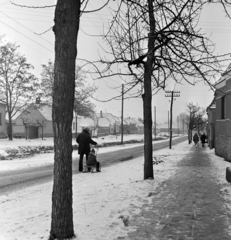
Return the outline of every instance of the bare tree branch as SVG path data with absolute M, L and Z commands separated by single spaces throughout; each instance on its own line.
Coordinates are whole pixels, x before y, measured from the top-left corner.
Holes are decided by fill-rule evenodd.
M 51 8 L 56 7 L 56 5 L 52 5 L 42 6 L 33 6 L 23 5 L 17 4 L 11 1 L 10 1 L 12 5 L 13 5 L 24 8 L 31 8 L 35 9 L 46 8 Z

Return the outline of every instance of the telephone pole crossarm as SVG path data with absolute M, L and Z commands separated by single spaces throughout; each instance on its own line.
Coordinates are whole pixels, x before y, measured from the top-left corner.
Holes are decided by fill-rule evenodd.
M 173 105 L 173 100 L 175 100 L 175 97 L 180 97 L 180 91 L 165 91 L 166 95 L 165 93 L 165 97 L 171 97 L 170 112 L 170 130 L 169 128 L 170 134 L 169 145 L 169 149 L 171 149 L 172 143 L 172 120 L 173 116 L 172 118 L 173 113 L 172 115 Z

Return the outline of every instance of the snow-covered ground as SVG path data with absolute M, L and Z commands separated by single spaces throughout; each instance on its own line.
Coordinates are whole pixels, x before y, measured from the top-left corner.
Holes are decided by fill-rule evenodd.
M 211 160 L 214 166 L 215 170 L 214 174 L 216 175 L 217 180 L 219 183 L 221 187 L 221 192 L 223 199 L 224 197 L 226 207 L 231 211 L 231 189 L 230 182 L 229 184 L 226 180 L 226 168 L 229 167 L 231 168 L 231 163 L 224 160 L 224 158 L 219 157 L 214 154 L 214 149 L 212 150 L 207 149 L 207 153 L 208 153 Z
M 102 173 L 86 173 L 78 174 L 73 176 L 73 199 L 74 229 L 78 240 L 112 240 L 126 235 L 128 231 L 134 231 L 132 227 L 124 225 L 121 217 L 127 217 L 131 218 L 140 211 L 140 207 L 149 200 L 148 194 L 154 191 L 158 184 L 171 176 L 175 172 L 177 162 L 181 160 L 185 154 L 189 152 L 191 148 L 186 142 L 173 146 L 172 150 L 166 149 L 155 151 L 155 157 L 164 161 L 154 166 L 155 180 L 143 180 L 143 157 L 129 160 L 102 169 Z M 49 235 L 50 226 L 52 182 L 39 185 L 13 192 L 6 195 L 0 196 L 0 240 L 29 240 L 46 239 Z M 33 162 L 40 161 L 41 155 L 33 156 Z M 0 163 L 5 162 L 10 163 L 17 162 L 13 161 L 1 161 Z M 47 154 L 42 154 L 43 157 Z
M 78 174 L 73 176 L 73 200 L 74 228 L 76 236 L 76 240 L 112 240 L 121 238 L 126 236 L 129 231 L 134 231 L 135 227 L 129 226 L 129 221 L 133 216 L 139 212 L 142 205 L 150 201 L 149 193 L 154 192 L 157 186 L 163 181 L 169 178 L 176 171 L 178 162 L 187 154 L 191 151 L 192 147 L 187 141 L 173 146 L 173 149 L 165 149 L 154 151 L 154 158 L 164 160 L 159 164 L 154 166 L 155 180 L 143 180 L 143 157 L 136 158 L 103 168 L 101 173 L 86 173 Z M 0 196 L 0 240 L 32 240 L 47 239 L 49 235 L 51 219 L 51 203 L 52 182 L 30 187 Z M 206 148 L 206 152 L 210 158 L 214 166 L 214 173 L 222 187 L 221 191 L 227 207 L 231 210 L 231 193 L 230 184 L 225 181 L 225 171 L 226 167 L 231 167 L 231 163 L 224 161 L 224 159 L 214 155 L 214 151 Z M 53 160 L 53 153 L 48 154 L 36 155 L 28 159 L 15 159 L 11 161 L 0 161 L 0 170 L 4 166 L 6 170 L 24 167 L 36 166 L 36 164 L 52 164 Z M 118 146 L 99 149 L 102 152 L 111 151 L 133 146 L 133 145 Z M 125 226 L 122 218 L 128 218 L 128 226 Z

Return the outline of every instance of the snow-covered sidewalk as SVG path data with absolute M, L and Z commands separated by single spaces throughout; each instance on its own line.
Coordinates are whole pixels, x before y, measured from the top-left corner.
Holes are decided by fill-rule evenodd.
M 189 152 L 192 146 L 187 144 L 187 142 L 182 143 L 174 146 L 172 150 L 166 149 L 155 151 L 155 158 L 164 160 L 159 164 L 154 166 L 155 176 L 155 180 L 143 180 L 143 157 L 141 157 L 122 162 L 118 164 L 103 168 L 101 173 L 93 173 L 78 174 L 73 176 L 73 199 L 74 227 L 76 235 L 76 239 L 83 240 L 111 240 L 126 236 L 127 231 L 133 231 L 132 227 L 124 226 L 122 218 L 127 216 L 130 220 L 135 214 L 139 212 L 143 204 L 149 201 L 149 193 L 154 191 L 158 184 L 171 176 L 175 171 L 177 163 Z M 46 183 L 37 186 L 29 187 L 23 190 L 14 192 L 0 197 L 0 240 L 6 240 L 47 239 L 50 228 L 51 203 L 52 183 Z

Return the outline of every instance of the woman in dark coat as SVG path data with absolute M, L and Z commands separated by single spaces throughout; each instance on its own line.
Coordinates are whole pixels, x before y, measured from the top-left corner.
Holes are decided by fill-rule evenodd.
M 91 139 L 90 132 L 89 128 L 84 128 L 82 132 L 77 137 L 76 142 L 79 144 L 78 149 L 78 154 L 80 155 L 79 162 L 79 170 L 80 172 L 83 171 L 83 161 L 84 153 L 86 156 L 86 161 L 88 158 L 88 156 L 90 152 L 90 144 L 97 145 L 97 142 L 96 142 Z
M 196 148 L 198 146 L 199 138 L 196 132 L 193 137 L 193 140 Z
M 207 137 L 206 136 L 204 132 L 201 136 L 200 141 L 201 139 L 202 147 L 206 146 L 205 145 L 205 141 Z

